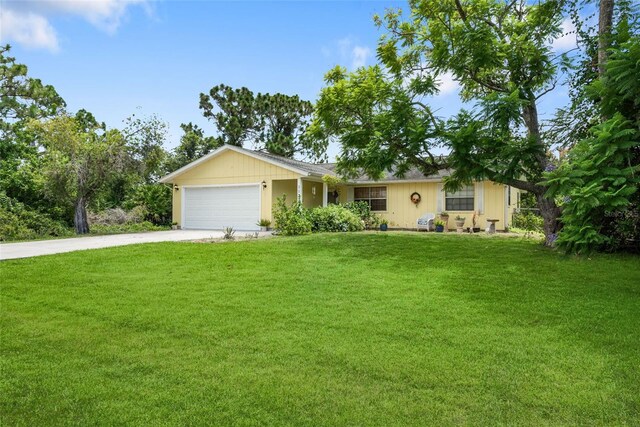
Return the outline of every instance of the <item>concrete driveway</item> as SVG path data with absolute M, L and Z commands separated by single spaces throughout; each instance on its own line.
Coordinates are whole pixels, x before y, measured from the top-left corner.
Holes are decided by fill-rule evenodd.
M 126 234 L 84 237 L 53 240 L 0 244 L 0 260 L 24 258 L 82 250 L 93 249 L 144 243 L 174 241 L 184 241 L 211 238 L 221 238 L 223 235 L 222 231 L 210 230 L 173 230 L 169 231 L 162 231 Z

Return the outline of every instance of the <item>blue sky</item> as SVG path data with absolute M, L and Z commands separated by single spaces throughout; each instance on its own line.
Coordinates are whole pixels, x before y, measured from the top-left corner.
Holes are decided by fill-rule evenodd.
M 30 75 L 53 85 L 66 101 L 70 112 L 85 108 L 110 126 L 121 127 L 123 119 L 132 114 L 147 115 L 154 113 L 170 125 L 169 149 L 176 145 L 181 134 L 180 123 L 191 121 L 202 126 L 209 135 L 214 133 L 213 126 L 203 118 L 198 106 L 198 95 L 220 82 L 235 87 L 245 86 L 256 92 L 298 94 L 304 99 L 314 101 L 323 85 L 323 74 L 337 64 L 352 68 L 375 63 L 375 47 L 380 33 L 372 22 L 372 16 L 388 7 L 405 6 L 404 2 L 391 0 L 377 1 L 252 1 L 163 1 L 131 0 L 0 0 L 0 37 L 3 43 L 10 43 L 17 62 L 29 65 Z M 433 100 L 441 115 L 447 115 L 459 109 L 455 82 L 444 78 L 441 94 Z M 566 100 L 566 94 L 558 89 L 541 108 L 549 111 Z M 329 154 L 335 155 L 338 147 L 332 147 Z

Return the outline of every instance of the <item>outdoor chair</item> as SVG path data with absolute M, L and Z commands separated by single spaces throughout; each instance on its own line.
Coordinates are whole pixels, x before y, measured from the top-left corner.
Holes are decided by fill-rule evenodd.
M 435 229 L 434 222 L 435 218 L 435 214 L 433 213 L 427 213 L 418 218 L 417 223 L 417 231 L 423 230 L 432 231 Z

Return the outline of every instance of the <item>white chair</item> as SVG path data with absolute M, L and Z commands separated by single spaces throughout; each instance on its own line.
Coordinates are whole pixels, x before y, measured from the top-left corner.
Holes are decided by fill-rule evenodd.
M 435 218 L 435 214 L 433 213 L 427 213 L 418 218 L 417 223 L 417 231 L 423 230 L 432 231 L 435 229 L 434 222 Z

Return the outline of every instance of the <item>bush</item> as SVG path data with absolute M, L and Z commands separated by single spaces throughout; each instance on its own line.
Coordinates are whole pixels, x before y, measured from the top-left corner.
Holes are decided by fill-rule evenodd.
M 513 214 L 512 223 L 513 227 L 525 230 L 528 232 L 543 232 L 543 218 L 533 212 L 529 211 L 522 211 L 524 212 L 515 213 Z
M 124 207 L 131 210 L 137 207 L 144 207 L 144 220 L 149 221 L 157 225 L 168 225 L 171 223 L 172 211 L 172 187 L 164 184 L 147 184 L 138 186 L 125 202 Z
M 365 228 L 368 229 L 376 228 L 380 225 L 381 221 L 380 217 L 374 213 L 372 213 L 369 204 L 363 201 L 358 201 L 354 202 L 349 202 L 342 205 L 345 208 L 357 215 L 364 223 Z
M 23 240 L 51 237 L 69 236 L 73 235 L 73 231 L 64 222 L 53 220 L 47 215 L 38 211 L 29 209 L 22 204 L 7 196 L 5 192 L 0 192 L 0 241 Z
M 310 217 L 313 232 L 336 232 L 359 231 L 363 230 L 365 226 L 364 222 L 359 216 L 349 209 L 341 205 L 330 205 L 326 207 L 318 207 L 310 211 Z
M 283 235 L 299 235 L 311 233 L 312 229 L 312 224 L 309 218 L 309 214 L 299 201 L 294 202 L 291 206 L 288 206 L 286 202 L 286 196 L 277 199 L 276 206 L 274 213 L 274 221 L 276 230 Z

